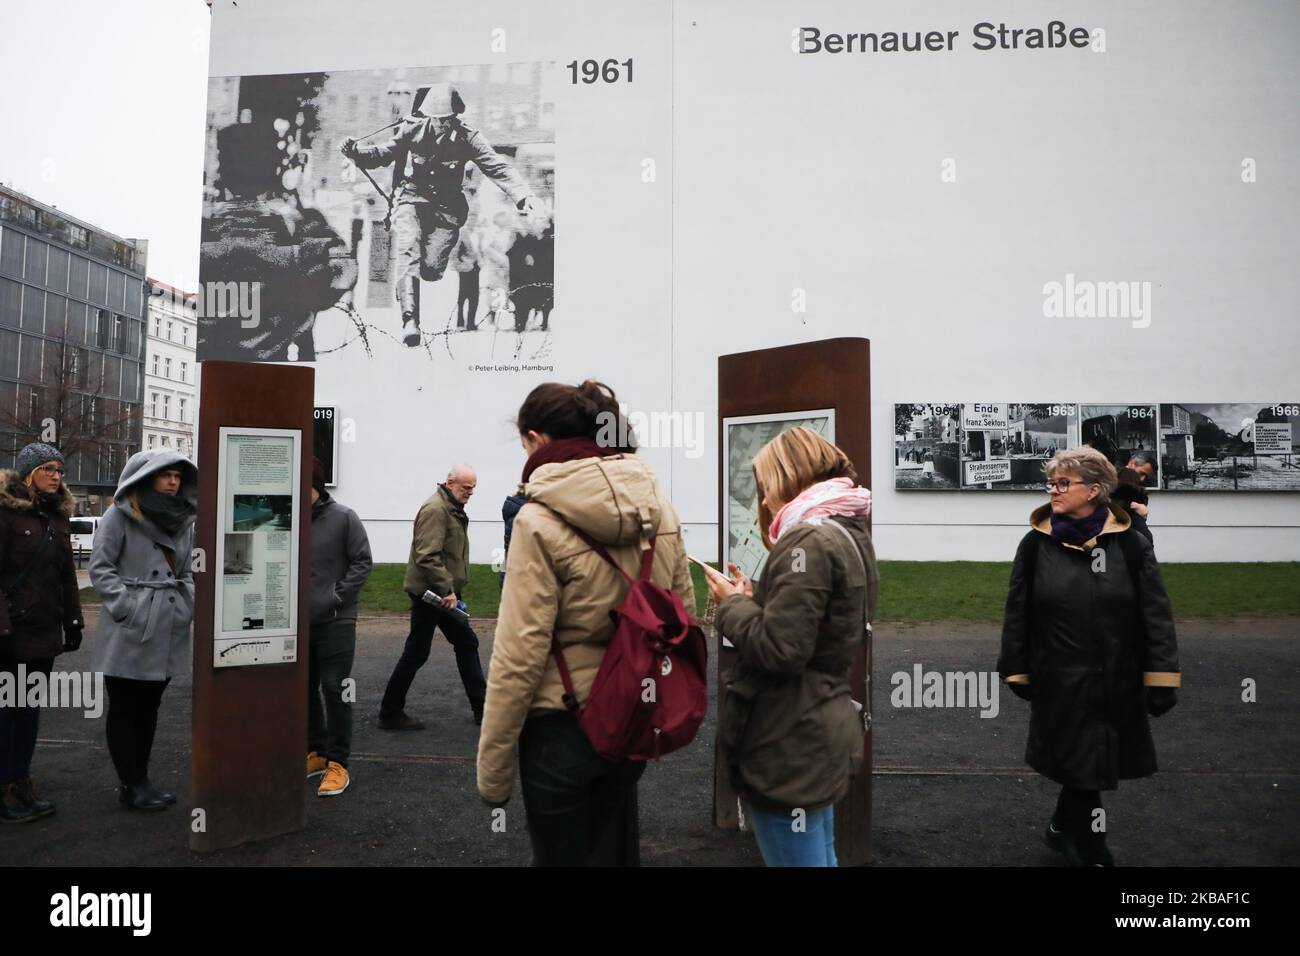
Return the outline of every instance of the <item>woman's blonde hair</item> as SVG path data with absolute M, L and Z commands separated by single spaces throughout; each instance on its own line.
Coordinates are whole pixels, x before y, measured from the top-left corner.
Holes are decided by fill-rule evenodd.
M 760 526 L 765 540 L 772 517 L 762 500 L 769 494 L 786 504 L 807 488 L 819 482 L 838 477 L 846 477 L 856 482 L 857 474 L 851 461 L 843 451 L 810 428 L 798 427 L 781 433 L 766 444 L 754 457 L 753 468 L 758 490 Z
M 1044 472 L 1050 480 L 1059 471 L 1067 471 L 1077 474 L 1082 482 L 1089 485 L 1098 484 L 1102 488 L 1097 499 L 1101 505 L 1109 502 L 1110 495 L 1118 485 L 1118 475 L 1114 466 L 1104 454 L 1094 448 L 1085 446 L 1077 448 L 1060 450 L 1044 466 Z

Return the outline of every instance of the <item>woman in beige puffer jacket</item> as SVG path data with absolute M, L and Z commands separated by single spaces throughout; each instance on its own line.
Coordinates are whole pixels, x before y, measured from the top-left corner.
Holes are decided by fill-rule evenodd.
M 677 592 L 687 607 L 694 608 L 694 594 L 678 516 L 660 488 L 652 470 L 629 449 L 599 439 L 617 433 L 619 407 L 609 387 L 590 381 L 576 387 L 554 383 L 536 387 L 521 407 L 517 423 L 528 457 L 521 487 L 527 501 L 514 520 L 503 595 L 489 671 L 486 704 L 478 752 L 478 788 L 484 800 L 495 807 L 503 805 L 512 794 L 517 747 L 523 797 L 536 865 L 635 865 L 638 861 L 636 785 L 645 764 L 629 761 L 614 763 L 598 757 L 563 701 L 564 688 L 551 650 L 553 634 L 563 649 L 580 705 L 585 702 L 615 628 L 608 612 L 621 603 L 629 584 L 575 533 L 574 526 L 602 544 L 630 576 L 636 577 L 643 549 L 656 537 L 652 580 Z

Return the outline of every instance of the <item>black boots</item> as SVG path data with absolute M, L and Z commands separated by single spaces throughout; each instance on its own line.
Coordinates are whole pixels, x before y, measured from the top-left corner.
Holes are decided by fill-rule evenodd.
M 403 343 L 409 347 L 418 347 L 422 341 L 419 326 L 419 278 L 415 276 L 402 276 L 397 281 L 396 295 L 402 318 Z
M 1115 865 L 1113 857 L 1105 843 L 1105 834 L 1088 831 L 1079 833 L 1059 827 L 1055 816 L 1049 823 L 1044 834 L 1044 839 L 1047 845 L 1061 854 L 1072 867 L 1111 867 Z
M 0 787 L 0 823 L 24 823 L 48 816 L 55 812 L 54 804 L 39 797 L 33 780 L 30 776 Z
M 145 782 L 129 785 L 124 785 L 119 788 L 119 802 L 128 809 L 142 811 L 160 811 L 166 808 L 168 804 L 160 793 L 154 790 Z

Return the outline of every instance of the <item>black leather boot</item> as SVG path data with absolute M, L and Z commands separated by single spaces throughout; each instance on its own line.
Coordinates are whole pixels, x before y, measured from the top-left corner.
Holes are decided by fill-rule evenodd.
M 125 785 L 119 788 L 119 802 L 128 809 L 143 811 L 162 811 L 167 805 L 162 798 L 146 790 L 142 784 L 137 783 L 130 785 Z
M 418 347 L 422 341 L 419 326 L 419 278 L 415 276 L 406 276 L 398 279 L 396 293 L 402 318 L 403 343 L 409 347 Z
M 154 785 L 147 778 L 139 785 L 153 796 L 161 800 L 168 806 L 174 805 L 178 800 L 175 794 L 159 788 Z

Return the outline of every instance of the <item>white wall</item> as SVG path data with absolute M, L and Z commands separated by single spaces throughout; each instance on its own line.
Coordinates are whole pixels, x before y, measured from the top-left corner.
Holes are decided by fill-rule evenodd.
M 341 445 L 339 496 L 365 517 L 379 561 L 404 560 L 414 511 L 454 460 L 477 465 L 480 491 L 470 505 L 473 560 L 486 562 L 500 542 L 499 501 L 512 490 L 524 457 L 507 421 L 533 384 L 600 376 L 636 409 L 715 413 L 718 354 L 850 334 L 871 339 L 876 546 L 884 559 L 1008 559 L 1039 494 L 897 493 L 892 490 L 892 404 L 905 401 L 1168 402 L 1296 401 L 1297 348 L 1300 68 L 1292 50 L 1300 9 L 1288 2 L 1066 3 L 1050 13 L 1022 4 L 902 3 L 726 1 L 482 3 L 463 7 L 394 0 L 359 7 L 343 0 L 249 0 L 214 8 L 211 75 L 539 60 L 556 61 L 557 255 L 555 328 L 541 373 L 473 372 L 469 365 L 500 360 L 510 346 L 482 335 L 434 357 L 379 342 L 373 360 L 349 351 L 318 362 L 317 399 L 355 422 L 355 442 Z M 1300 560 L 1300 495 L 1164 493 L 1153 500 L 1153 527 L 1162 560 Z M 1136 330 L 1127 319 L 1045 320 L 1042 285 L 1070 274 L 1098 281 L 1151 281 L 1151 326 Z M 716 430 L 708 428 L 703 457 L 647 449 L 690 530 L 694 554 L 716 556 Z M 960 30 L 953 53 L 794 55 L 790 31 L 806 24 L 828 31 Z M 971 50 L 972 26 L 980 20 L 1041 27 L 1051 16 L 1106 32 L 1107 50 Z M 635 58 L 633 84 L 571 86 L 564 63 L 587 57 Z M 1242 159 L 1257 162 L 1257 182 L 1241 182 Z M 807 313 L 791 312 L 793 290 L 806 291 Z M 956 160 L 957 182 L 940 180 L 944 159 Z M 505 29 L 506 53 L 493 52 L 493 29 Z M 643 181 L 643 160 L 655 160 L 657 180 Z M 425 297 L 453 295 L 425 284 Z

